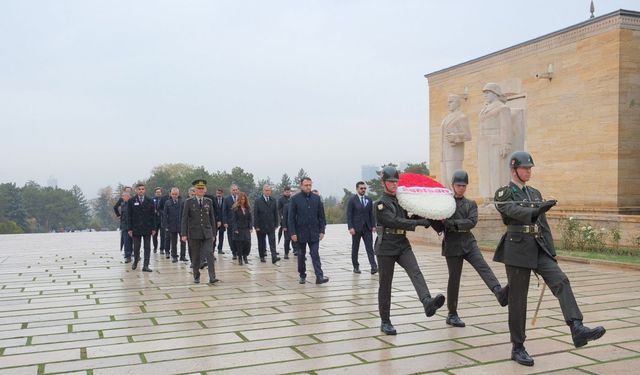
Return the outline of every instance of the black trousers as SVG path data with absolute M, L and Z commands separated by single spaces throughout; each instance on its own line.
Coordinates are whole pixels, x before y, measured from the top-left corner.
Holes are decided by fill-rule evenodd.
M 218 251 L 222 251 L 222 249 L 224 241 L 224 237 L 225 229 L 223 225 L 219 225 L 221 226 L 218 229 L 218 240 L 217 249 Z
M 167 243 L 168 243 L 166 250 L 171 253 L 172 258 L 178 258 L 177 248 L 177 244 L 180 237 L 180 232 L 168 232 L 170 239 Z M 186 254 L 186 242 L 181 240 L 180 241 L 180 258 L 185 260 Z
M 390 319 L 391 290 L 393 278 L 395 263 L 398 263 L 405 271 L 408 275 L 414 287 L 421 302 L 431 296 L 427 285 L 423 275 L 418 265 L 414 254 L 411 248 L 406 248 L 400 255 L 394 256 L 377 256 L 379 271 L 379 289 L 378 294 L 379 312 L 381 320 L 385 321 Z
M 352 251 L 351 255 L 353 268 L 359 268 L 358 255 L 361 238 L 364 242 L 365 248 L 370 265 L 372 269 L 377 269 L 377 266 L 374 254 L 373 245 L 373 238 L 371 230 L 366 229 L 363 231 L 356 231 L 352 238 Z
M 140 259 L 140 255 L 141 243 L 144 242 L 144 262 L 143 264 L 145 268 L 149 265 L 151 248 L 150 240 L 151 234 L 145 235 L 137 235 L 133 234 L 133 247 L 134 259 L 137 263 Z
M 234 246 L 237 252 L 237 256 L 247 257 L 250 253 L 251 247 L 251 240 L 234 240 Z
M 285 255 L 288 255 L 291 250 L 291 241 L 290 237 L 285 234 L 283 234 L 284 238 L 284 249 Z
M 160 250 L 164 250 L 165 249 L 165 245 L 166 233 L 165 229 L 160 227 L 160 225 L 159 225 L 155 228 L 155 232 L 152 237 L 153 241 L 154 250 L 158 249 L 158 235 L 160 238 Z
M 461 276 L 464 260 L 470 263 L 490 290 L 500 285 L 493 272 L 483 257 L 479 249 L 476 247 L 469 252 L 461 256 L 447 256 L 446 259 L 449 275 L 447 289 L 447 305 L 449 313 L 457 315 L 457 308 Z
M 506 265 L 506 271 L 510 287 L 508 299 L 509 327 L 512 342 L 518 344 L 524 343 L 525 339 L 527 301 L 531 269 Z M 559 301 L 560 305 L 565 321 L 578 320 L 582 320 L 583 318 L 572 291 L 568 278 L 560 268 L 556 261 L 551 258 L 543 251 L 539 250 L 537 268 L 533 270 L 540 276 L 541 276 L 553 294 Z
M 258 244 L 258 249 L 260 258 L 266 257 L 266 240 L 268 236 L 268 239 L 270 251 L 272 258 L 276 258 L 276 237 L 275 230 L 268 231 L 260 230 L 261 231 L 256 231 L 256 233 Z
M 213 238 L 203 239 L 194 239 L 188 238 L 189 246 L 189 252 L 193 271 L 194 279 L 199 279 L 200 275 L 200 267 L 203 257 L 207 262 L 207 267 L 210 281 L 215 279 L 215 268 L 213 250 Z
M 225 228 L 227 233 L 227 240 L 233 256 L 237 256 L 237 252 L 235 248 L 235 242 L 233 239 L 233 235 L 231 232 L 230 228 Z

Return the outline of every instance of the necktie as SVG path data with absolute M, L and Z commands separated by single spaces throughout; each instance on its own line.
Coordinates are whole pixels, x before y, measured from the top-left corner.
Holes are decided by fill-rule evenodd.
M 218 198 L 218 205 L 221 206 L 222 204 L 222 199 L 220 198 Z
M 364 207 L 365 205 L 365 201 L 363 196 L 359 197 L 361 198 L 361 202 Z
M 200 208 L 202 208 L 202 199 L 198 198 L 200 199 L 198 199 Z

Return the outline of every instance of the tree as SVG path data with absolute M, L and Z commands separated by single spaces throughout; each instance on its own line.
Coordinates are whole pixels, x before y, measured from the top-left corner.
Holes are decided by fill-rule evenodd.
M 373 201 L 379 200 L 384 192 L 384 189 L 381 183 L 380 172 L 378 172 L 379 177 L 366 181 L 368 188 L 369 193 L 368 194 Z M 387 166 L 392 166 L 397 168 L 397 165 L 393 163 L 387 163 L 389 164 L 382 165 L 380 169 L 382 169 Z
M 12 222 L 20 227 L 24 231 L 28 230 L 27 213 L 24 207 L 22 194 L 19 188 L 13 183 L 0 184 L 0 220 L 4 219 Z
M 249 197 L 250 199 L 250 204 L 252 204 L 255 200 L 257 198 L 262 194 L 262 190 L 264 186 L 264 185 L 268 185 L 272 187 L 272 197 L 277 197 L 277 195 L 274 195 L 274 185 L 272 181 L 271 181 L 269 177 L 265 178 L 267 179 L 259 179 L 256 184 L 253 194 Z
M 283 192 L 285 187 L 290 187 L 292 186 L 292 182 L 288 174 L 284 173 L 281 178 L 281 181 L 275 186 L 273 194 L 274 196 L 279 197 Z
M 430 172 L 429 168 L 427 166 L 426 162 L 423 162 L 419 163 L 409 163 L 403 172 L 406 173 L 414 173 L 429 176 Z
M 302 167 L 298 172 L 298 173 L 294 179 L 294 182 L 295 186 L 300 186 L 303 178 L 308 177 L 309 177 L 306 172 Z
M 115 230 L 118 225 L 118 221 L 113 211 L 113 207 L 116 202 L 113 197 L 113 192 L 110 185 L 99 190 L 98 195 L 100 195 L 91 202 L 93 209 L 93 216 L 91 225 L 94 229 L 99 230 L 106 229 Z
M 87 201 L 82 191 L 79 186 L 75 185 L 71 188 L 71 192 L 75 200 L 75 205 L 73 214 L 75 221 L 75 227 L 79 229 L 83 229 L 88 227 L 90 218 L 89 213 L 90 209 Z
M 239 167 L 234 167 L 231 171 L 230 178 L 232 183 L 234 183 L 238 186 L 239 190 L 245 193 L 250 196 L 254 193 L 256 184 L 255 186 L 254 178 L 252 173 L 245 172 L 243 168 Z

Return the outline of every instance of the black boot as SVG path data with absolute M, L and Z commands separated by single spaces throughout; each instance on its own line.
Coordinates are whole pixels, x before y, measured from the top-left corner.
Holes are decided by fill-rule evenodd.
M 606 331 L 604 327 L 598 326 L 592 329 L 584 326 L 580 320 L 574 320 L 568 323 L 570 327 L 571 332 L 573 341 L 576 348 L 581 347 L 585 345 L 590 341 L 598 339 L 604 335 Z
M 272 259 L 272 264 L 276 264 L 277 262 L 281 260 L 281 258 L 276 255 L 277 256 L 273 256 Z
M 396 330 L 389 320 L 383 320 L 381 324 L 381 331 L 387 335 L 395 335 L 397 334 Z
M 511 355 L 511 359 L 515 361 L 519 364 L 527 366 L 534 366 L 534 360 L 529 355 L 522 344 L 514 344 Z
M 238 263 L 239 265 L 243 265 L 243 257 L 241 256 L 239 257 L 238 258 Z
M 443 306 L 443 305 L 445 301 L 445 297 L 441 294 L 437 294 L 434 298 L 428 297 L 423 301 L 422 302 L 424 306 L 426 316 L 429 317 L 433 316 L 438 309 Z
M 131 269 L 134 270 L 138 269 L 137 268 L 138 263 L 139 259 L 138 258 L 134 258 L 134 261 L 133 261 Z
M 448 313 L 446 320 L 446 324 L 449 325 L 456 327 L 465 327 L 466 325 L 459 317 L 457 314 Z
M 508 302 L 509 285 L 508 284 L 504 287 L 497 286 L 492 289 L 492 290 L 496 297 L 501 307 L 507 306 Z
M 244 264 L 249 264 L 249 261 L 247 256 L 243 256 L 242 258 L 244 259 Z

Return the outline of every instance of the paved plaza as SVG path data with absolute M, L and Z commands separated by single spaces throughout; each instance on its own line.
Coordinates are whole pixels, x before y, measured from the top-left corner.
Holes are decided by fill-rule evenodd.
M 527 349 L 536 361 L 534 367 L 523 367 L 509 360 L 510 350 L 506 308 L 501 308 L 471 267 L 465 266 L 458 312 L 468 326 L 454 329 L 445 324 L 446 306 L 433 317 L 427 319 L 410 282 L 400 267 L 396 268 L 391 318 L 398 331 L 397 337 L 380 334 L 377 306 L 377 275 L 370 275 L 365 254 L 360 255 L 362 274 L 353 274 L 350 259 L 350 242 L 345 225 L 329 226 L 320 250 L 325 274 L 331 278 L 329 284 L 298 284 L 295 257 L 276 266 L 258 261 L 255 240 L 248 267 L 232 263 L 228 249 L 215 265 L 220 284 L 193 284 L 187 264 L 168 261 L 159 254 L 152 254 L 151 274 L 131 270 L 117 250 L 119 238 L 117 232 L 16 235 L 0 235 L 0 374 L 219 374 L 275 374 L 279 373 L 344 374 L 525 374 L 534 373 L 573 374 L 635 374 L 640 365 L 640 271 L 563 262 L 588 326 L 603 325 L 608 329 L 605 337 L 580 349 L 575 349 L 556 300 L 547 289 L 535 328 L 529 323 Z M 438 249 L 418 245 L 413 247 L 432 292 L 446 293 L 447 269 Z M 529 316 L 533 314 L 540 289 L 533 275 L 529 297 Z M 490 262 L 501 282 L 507 283 L 503 265 Z M 308 259 L 309 281 L 315 279 Z

